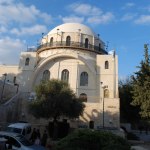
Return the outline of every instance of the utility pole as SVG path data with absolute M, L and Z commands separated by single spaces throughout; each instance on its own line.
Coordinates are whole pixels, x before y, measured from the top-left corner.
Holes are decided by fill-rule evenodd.
M 0 100 L 4 99 L 3 98 L 3 94 L 5 85 L 7 73 L 5 73 L 4 75 L 3 73 L 4 79 L 2 89 L 1 95 L 1 99 Z

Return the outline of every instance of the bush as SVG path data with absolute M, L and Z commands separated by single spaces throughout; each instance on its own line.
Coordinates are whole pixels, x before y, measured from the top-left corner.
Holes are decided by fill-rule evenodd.
M 78 129 L 80 130 L 76 130 L 72 133 L 58 142 L 56 148 L 56 150 L 111 150 L 130 150 L 130 146 L 126 139 L 124 139 L 109 132 L 105 131 L 95 131 L 87 129 Z
M 137 136 L 133 133 L 132 132 L 128 132 L 127 135 L 127 139 L 130 140 L 140 140 L 138 136 Z

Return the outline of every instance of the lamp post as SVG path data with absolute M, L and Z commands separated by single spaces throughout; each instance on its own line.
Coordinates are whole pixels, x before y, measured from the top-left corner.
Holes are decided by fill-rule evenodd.
M 1 99 L 0 100 L 4 99 L 3 98 L 3 95 L 5 84 L 7 73 L 5 73 L 4 75 L 3 73 L 4 79 L 2 89 L 1 95 Z
M 81 36 L 81 29 L 78 29 L 78 38 L 79 46 L 80 48 Z
M 13 85 L 18 87 L 17 88 L 16 93 L 18 93 L 19 84 L 14 83 L 16 84 Z
M 103 89 L 102 94 L 102 104 L 103 102 L 102 106 L 103 116 L 102 115 L 103 121 L 103 125 L 102 123 L 103 130 L 105 127 L 105 110 L 104 106 L 105 108 L 104 95 L 105 95 L 104 92 L 105 89 L 109 87 L 105 85 L 103 85 L 103 82 L 101 82 L 101 88 Z

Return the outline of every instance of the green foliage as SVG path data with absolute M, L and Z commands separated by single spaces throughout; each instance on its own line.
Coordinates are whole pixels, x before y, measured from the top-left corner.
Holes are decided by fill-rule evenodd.
M 138 121 L 140 117 L 139 114 L 139 107 L 137 106 L 132 106 L 131 103 L 133 99 L 132 96 L 134 95 L 131 93 L 132 89 L 132 83 L 130 78 L 127 78 L 127 79 L 123 81 L 119 81 L 119 89 L 120 105 L 120 120 L 122 123 L 127 122 L 133 123 Z
M 140 140 L 138 136 L 135 136 L 137 135 L 131 132 L 128 132 L 127 135 L 127 139 L 130 140 Z
M 150 64 L 148 50 L 148 45 L 146 44 L 144 45 L 145 51 L 145 56 L 144 54 L 145 59 L 141 61 L 140 66 L 138 67 L 139 69 L 132 78 L 133 90 L 132 89 L 133 98 L 132 105 L 136 106 L 140 106 L 140 113 L 141 117 L 146 119 L 150 118 Z
M 87 129 L 80 129 L 75 131 L 71 134 L 69 135 L 65 138 L 61 140 L 57 143 L 56 150 L 111 150 L 130 150 L 130 146 L 128 142 L 124 139 L 109 132 L 105 131 L 95 131 Z
M 65 116 L 69 118 L 76 118 L 82 115 L 85 105 L 80 101 L 78 99 L 70 88 L 66 82 L 58 80 L 53 79 L 53 80 L 42 82 L 37 86 L 36 87 L 35 92 L 36 90 L 36 96 L 37 96 L 36 100 L 30 103 L 29 108 L 29 112 L 33 114 L 36 118 L 51 118 L 56 119 L 61 116 Z

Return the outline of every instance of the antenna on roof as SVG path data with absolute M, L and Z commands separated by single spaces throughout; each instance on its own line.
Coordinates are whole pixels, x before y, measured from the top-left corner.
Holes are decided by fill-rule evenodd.
M 42 33 L 42 39 L 44 34 L 45 33 Z
M 40 44 L 40 42 L 37 38 L 37 48 Z
M 108 49 L 109 41 L 107 41 L 106 44 L 106 52 Z

